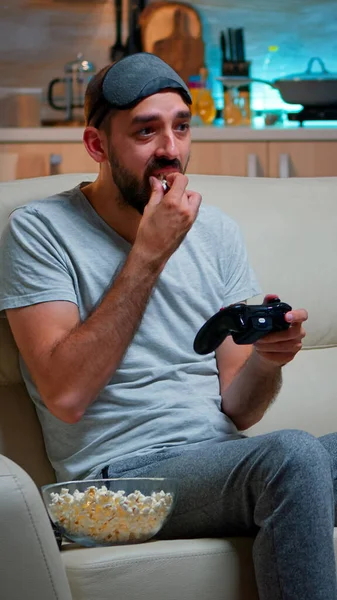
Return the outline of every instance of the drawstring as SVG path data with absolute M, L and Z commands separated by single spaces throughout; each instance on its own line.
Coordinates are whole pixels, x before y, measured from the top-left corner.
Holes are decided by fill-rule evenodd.
M 102 478 L 104 479 L 108 479 L 109 477 L 109 466 L 105 466 L 102 470 L 101 472 L 102 474 Z

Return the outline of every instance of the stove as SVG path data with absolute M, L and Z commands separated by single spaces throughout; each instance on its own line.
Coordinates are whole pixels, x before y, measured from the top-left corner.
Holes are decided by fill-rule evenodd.
M 296 113 L 288 113 L 288 121 L 299 121 L 302 127 L 304 121 L 322 121 L 337 120 L 337 104 L 326 106 L 308 106 L 303 108 L 300 112 Z

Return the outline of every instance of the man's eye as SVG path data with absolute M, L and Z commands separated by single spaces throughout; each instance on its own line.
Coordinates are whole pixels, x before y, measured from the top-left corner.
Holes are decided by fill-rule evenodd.
M 137 131 L 137 135 L 145 137 L 151 135 L 153 133 L 153 129 L 149 127 L 145 127 L 147 128 L 143 128 Z
M 190 126 L 190 123 L 188 122 L 184 122 L 186 123 L 180 123 L 177 127 L 178 130 L 181 131 L 185 131 L 189 130 Z

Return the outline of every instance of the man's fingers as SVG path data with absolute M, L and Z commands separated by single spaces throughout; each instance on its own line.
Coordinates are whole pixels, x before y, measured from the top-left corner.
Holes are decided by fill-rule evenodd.
M 285 316 L 285 320 L 289 323 L 302 323 L 308 319 L 308 312 L 304 309 L 298 309 L 287 312 Z
M 164 196 L 164 192 L 163 187 L 161 183 L 156 177 L 152 176 L 149 179 L 151 187 L 151 194 L 150 199 L 148 205 L 152 205 L 159 204 Z
M 274 343 L 268 343 L 262 344 L 260 340 L 255 343 L 256 350 L 268 353 L 286 353 L 297 352 L 302 349 L 302 341 L 298 339 L 296 340 L 279 341 Z
M 268 294 L 264 297 L 263 304 L 267 304 L 271 301 L 275 299 L 277 299 L 280 297 L 276 294 Z
M 190 190 L 186 190 L 186 193 L 189 204 L 193 204 L 197 209 L 199 208 L 202 200 L 202 196 L 197 192 L 192 191 Z
M 166 178 L 170 188 L 166 195 L 169 194 L 175 198 L 181 200 L 186 190 L 188 182 L 188 177 L 178 172 L 169 174 Z
M 268 345 L 274 343 L 278 343 L 292 340 L 293 341 L 297 339 L 302 340 L 306 334 L 304 329 L 300 323 L 296 323 L 286 330 L 278 332 L 273 332 L 268 334 L 262 338 L 260 338 L 255 344 L 259 344 Z

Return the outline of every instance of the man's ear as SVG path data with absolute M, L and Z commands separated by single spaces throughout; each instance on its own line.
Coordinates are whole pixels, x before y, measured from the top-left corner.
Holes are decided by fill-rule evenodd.
M 108 159 L 106 151 L 107 141 L 104 132 L 99 130 L 92 126 L 87 126 L 84 131 L 83 136 L 83 141 L 86 149 L 89 155 L 98 163 L 102 163 Z

